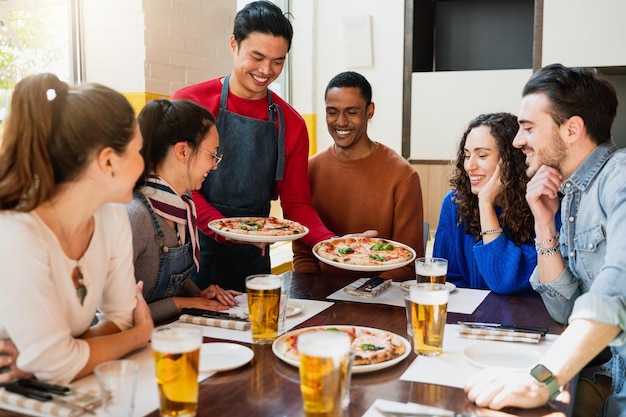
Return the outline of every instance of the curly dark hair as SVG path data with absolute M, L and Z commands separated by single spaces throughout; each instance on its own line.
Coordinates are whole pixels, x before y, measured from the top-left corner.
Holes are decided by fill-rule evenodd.
M 502 210 L 499 220 L 506 236 L 516 244 L 533 241 L 533 229 L 534 221 L 529 207 L 525 199 L 526 186 L 529 180 L 526 174 L 525 157 L 521 150 L 513 147 L 512 142 L 516 135 L 519 128 L 516 116 L 509 113 L 499 113 L 481 114 L 470 122 L 461 139 L 455 164 L 450 183 L 455 190 L 453 202 L 458 204 L 459 224 L 465 222 L 466 233 L 474 235 L 477 242 L 480 238 L 480 219 L 478 203 L 478 197 L 471 192 L 470 180 L 464 168 L 465 155 L 464 150 L 468 134 L 473 129 L 482 125 L 490 127 L 490 132 L 496 141 L 499 156 L 502 161 L 501 172 L 502 191 L 500 195 Z

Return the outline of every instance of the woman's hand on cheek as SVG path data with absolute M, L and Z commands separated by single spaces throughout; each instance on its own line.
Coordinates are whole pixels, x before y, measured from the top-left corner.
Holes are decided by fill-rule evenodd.
M 502 190 L 502 183 L 500 178 L 501 174 L 501 161 L 496 167 L 492 175 L 488 181 L 478 194 L 479 201 L 493 205 L 495 201 L 500 194 Z

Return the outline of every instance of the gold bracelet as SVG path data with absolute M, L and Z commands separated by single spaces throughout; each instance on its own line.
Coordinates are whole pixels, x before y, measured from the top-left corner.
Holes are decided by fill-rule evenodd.
M 480 236 L 483 236 L 489 234 L 499 233 L 503 232 L 503 228 L 495 228 L 497 229 L 493 229 L 485 231 L 480 233 Z

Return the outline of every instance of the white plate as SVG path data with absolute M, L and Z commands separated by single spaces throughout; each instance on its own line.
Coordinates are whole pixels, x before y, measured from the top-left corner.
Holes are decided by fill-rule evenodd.
M 319 242 L 312 248 L 312 252 L 317 259 L 322 262 L 335 267 L 346 270 L 370 272 L 391 270 L 399 268 L 409 264 L 415 260 L 416 254 L 412 248 L 404 244 L 384 238 L 384 240 L 395 246 L 400 246 L 410 251 L 412 255 L 411 258 L 403 262 L 385 265 L 351 265 L 333 261 L 322 257 L 318 255 L 318 249 L 323 243 L 337 239 L 344 239 L 342 238 L 333 238 Z
M 530 369 L 540 359 L 541 355 L 538 351 L 534 350 L 529 346 L 524 346 L 508 342 L 502 343 L 486 343 L 474 345 L 467 348 L 462 352 L 467 361 L 474 365 L 482 368 L 489 367 L 503 367 L 521 371 Z
M 417 280 L 410 280 L 402 282 L 400 284 L 401 289 L 407 292 L 409 292 L 412 285 L 416 285 L 417 284 Z M 452 292 L 456 290 L 456 285 L 452 283 L 446 281 L 445 285 L 449 292 Z
M 237 368 L 251 361 L 254 355 L 253 351 L 248 347 L 233 343 L 222 343 L 215 342 L 211 343 L 205 343 L 201 346 L 200 357 L 200 372 L 208 372 L 212 371 L 216 372 L 229 370 Z
M 291 317 L 301 313 L 304 309 L 304 305 L 298 302 L 293 300 L 290 300 L 287 302 L 286 317 Z
M 213 223 L 225 219 L 217 219 L 209 222 L 208 227 L 217 234 L 230 239 L 246 242 L 255 242 L 270 243 L 286 241 L 296 240 L 301 238 L 308 234 L 309 230 L 306 226 L 302 225 L 304 229 L 304 233 L 292 235 L 278 236 L 263 236 L 237 233 L 221 230 L 214 227 Z M 239 218 L 229 218 L 229 220 L 236 220 Z
M 343 325 L 327 325 L 323 326 L 317 326 L 299 329 L 286 333 L 280 336 L 273 342 L 272 349 L 275 355 L 284 362 L 295 367 L 299 366 L 300 362 L 284 355 L 285 345 L 285 341 L 292 336 L 308 330 L 314 329 L 343 328 L 348 327 L 356 329 L 357 331 L 362 329 L 372 331 L 382 332 L 383 330 L 367 327 Z M 355 374 L 372 372 L 390 367 L 402 361 L 411 353 L 412 347 L 410 342 L 397 334 L 391 333 L 395 341 L 403 343 L 405 347 L 405 351 L 401 356 L 381 363 L 365 365 L 354 365 L 351 372 Z

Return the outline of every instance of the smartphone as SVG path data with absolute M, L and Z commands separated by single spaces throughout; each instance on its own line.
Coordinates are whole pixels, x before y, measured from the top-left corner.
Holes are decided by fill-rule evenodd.
M 386 290 L 391 284 L 391 280 L 385 279 L 378 276 L 373 276 L 361 285 L 356 288 L 349 286 L 344 289 L 346 293 L 357 296 L 374 297 L 378 295 L 382 292 Z

